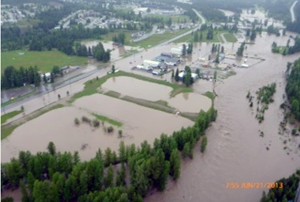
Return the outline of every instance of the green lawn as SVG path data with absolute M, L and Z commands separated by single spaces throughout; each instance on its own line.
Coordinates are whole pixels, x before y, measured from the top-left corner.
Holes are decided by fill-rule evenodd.
M 13 111 L 8 113 L 1 116 L 1 125 L 5 123 L 6 123 L 7 120 L 14 117 L 15 116 L 16 116 L 24 111 L 20 110 L 18 111 Z
M 224 37 L 228 42 L 232 42 L 233 43 L 237 42 L 237 38 L 231 33 L 224 33 Z
M 129 44 L 135 46 L 139 46 L 143 48 L 149 48 L 159 44 L 175 37 L 188 31 L 187 29 L 186 29 L 175 32 L 166 32 L 162 34 L 156 34 L 146 39 L 139 42 Z
M 32 51 L 23 50 L 19 50 L 15 51 L 1 52 L 1 72 L 3 72 L 4 68 L 11 65 L 17 68 L 24 66 L 22 67 L 37 66 L 41 72 L 50 72 L 55 65 L 59 66 L 60 67 L 68 65 L 83 65 L 87 63 L 87 58 L 85 57 L 69 56 L 59 51 Z

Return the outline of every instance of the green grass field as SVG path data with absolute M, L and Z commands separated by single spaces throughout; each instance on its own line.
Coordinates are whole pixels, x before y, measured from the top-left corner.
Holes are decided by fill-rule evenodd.
M 224 33 L 224 36 L 227 41 L 230 42 L 234 43 L 237 42 L 237 38 L 231 33 Z
M 55 65 L 59 66 L 60 67 L 70 65 L 83 65 L 87 63 L 87 58 L 85 57 L 69 56 L 59 51 L 40 51 L 42 52 L 36 51 L 19 50 L 15 51 L 1 52 L 1 72 L 3 72 L 4 68 L 11 65 L 17 68 L 24 66 L 22 67 L 37 66 L 41 72 L 50 72 Z
M 152 36 L 151 37 L 146 39 L 139 42 L 133 43 L 129 45 L 138 46 L 139 46 L 143 48 L 149 48 L 159 44 L 175 37 L 188 31 L 189 30 L 185 29 L 177 32 L 166 32 L 162 34 L 156 34 Z

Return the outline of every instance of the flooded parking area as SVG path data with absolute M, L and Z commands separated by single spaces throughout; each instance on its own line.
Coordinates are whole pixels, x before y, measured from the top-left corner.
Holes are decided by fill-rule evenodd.
M 145 140 L 151 143 L 163 133 L 171 135 L 173 131 L 179 130 L 183 127 L 191 126 L 194 122 L 176 115 L 150 109 L 103 95 L 95 94 L 95 95 L 84 97 L 76 101 L 72 107 L 65 107 L 51 111 L 16 128 L 12 134 L 4 140 L 2 140 L 2 162 L 7 162 L 13 157 L 17 157 L 19 152 L 23 150 L 28 150 L 34 153 L 41 151 L 45 151 L 49 142 L 54 141 L 58 151 L 78 151 L 82 160 L 88 160 L 94 156 L 99 148 L 103 150 L 109 147 L 113 150 L 117 151 L 119 147 L 120 142 L 123 141 L 128 145 L 133 143 L 138 145 Z M 114 133 L 108 133 L 103 130 L 103 126 L 95 128 L 88 124 L 81 122 L 77 127 L 74 122 L 75 117 L 80 120 L 84 116 L 94 119 L 92 113 L 102 115 L 120 122 L 124 125 L 120 127 L 114 126 Z M 118 137 L 118 130 L 122 130 L 122 137 Z M 106 127 L 110 124 L 105 123 Z

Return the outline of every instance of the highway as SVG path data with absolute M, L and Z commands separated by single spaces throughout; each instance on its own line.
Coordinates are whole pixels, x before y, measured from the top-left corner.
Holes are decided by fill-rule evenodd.
M 295 8 L 294 10 L 296 3 L 297 5 L 298 1 L 295 1 L 290 8 L 291 17 L 291 21 L 294 22 L 296 21 L 295 14 Z

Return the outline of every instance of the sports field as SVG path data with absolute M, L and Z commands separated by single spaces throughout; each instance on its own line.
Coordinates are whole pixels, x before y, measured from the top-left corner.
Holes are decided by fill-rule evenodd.
M 13 51 L 3 52 L 1 54 L 1 72 L 3 72 L 4 68 L 11 65 L 17 68 L 24 66 L 22 67 L 37 66 L 41 72 L 50 72 L 55 65 L 61 67 L 69 65 L 83 65 L 87 63 L 87 58 L 85 57 L 69 56 L 59 51 L 35 51 L 19 50 L 15 50 L 17 51 Z

